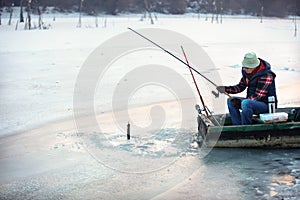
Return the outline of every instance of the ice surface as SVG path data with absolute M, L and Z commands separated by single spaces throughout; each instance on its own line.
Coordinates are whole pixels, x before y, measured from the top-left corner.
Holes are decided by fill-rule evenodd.
M 258 55 L 271 63 L 277 75 L 277 85 L 280 105 L 297 104 L 299 97 L 298 92 L 295 92 L 299 81 L 299 37 L 293 37 L 293 22 L 289 19 L 266 19 L 261 24 L 257 18 L 224 18 L 223 24 L 212 24 L 203 19 L 199 20 L 191 15 L 180 17 L 163 16 L 153 25 L 139 21 L 139 15 L 131 15 L 115 17 L 105 16 L 107 23 L 107 27 L 87 28 L 93 26 L 95 22 L 93 17 L 83 17 L 83 28 L 76 28 L 77 19 L 76 14 L 65 16 L 56 13 L 56 20 L 52 21 L 53 14 L 46 14 L 43 19 L 45 23 L 51 24 L 51 30 L 24 30 L 24 24 L 20 23 L 16 32 L 15 27 L 17 20 L 17 16 L 12 21 L 12 26 L 6 25 L 7 16 L 2 18 L 0 45 L 1 99 L 1 135 L 19 132 L 49 122 L 72 117 L 72 98 L 75 82 L 81 66 L 90 53 L 103 42 L 115 35 L 125 32 L 128 26 L 138 29 L 148 27 L 170 29 L 185 35 L 201 45 L 212 59 L 220 73 L 223 83 L 217 84 L 235 84 L 239 79 L 239 66 L 244 53 L 250 51 L 255 51 Z M 111 110 L 109 93 L 122 74 L 122 70 L 114 71 L 115 78 L 104 80 L 107 86 L 106 98 L 102 99 L 96 107 L 101 112 Z M 144 56 L 139 60 L 135 58 L 135 65 L 147 62 L 156 62 L 162 59 L 177 63 L 158 51 L 146 61 Z M 120 60 L 114 65 L 124 68 L 133 64 L 130 58 Z M 146 102 L 137 96 L 138 102 L 133 101 L 132 105 L 141 105 Z M 182 75 L 189 79 L 189 75 L 183 67 Z M 162 101 L 170 100 L 166 92 L 166 97 L 161 98 Z M 210 94 L 204 92 L 204 97 L 211 98 Z M 199 84 L 203 84 L 203 80 L 199 80 Z M 100 21 L 103 25 L 104 16 Z M 136 93 L 139 97 L 144 95 Z M 33 23 L 38 19 L 33 18 Z M 181 45 L 179 40 L 177 45 Z
M 271 63 L 273 69 L 276 74 L 279 106 L 299 105 L 300 67 L 300 36 L 294 37 L 294 25 L 291 19 L 266 18 L 261 24 L 259 18 L 242 16 L 235 18 L 225 17 L 222 24 L 212 24 L 191 14 L 182 16 L 158 15 L 158 21 L 153 25 L 146 21 L 140 22 L 140 15 L 99 16 L 99 27 L 95 28 L 95 18 L 84 16 L 82 28 L 76 28 L 78 14 L 67 15 L 57 14 L 55 22 L 51 13 L 44 16 L 44 22 L 52 27 L 47 30 L 24 30 L 24 24 L 19 24 L 16 31 L 17 15 L 13 18 L 11 26 L 6 25 L 7 15 L 3 15 L 0 31 L 0 136 L 9 135 L 1 138 L 0 196 L 8 198 L 51 198 L 55 199 L 66 198 L 74 199 L 102 197 L 108 199 L 140 198 L 141 191 L 144 198 L 172 199 L 176 197 L 194 199 L 243 199 L 255 195 L 259 198 L 280 195 L 287 191 L 299 191 L 299 152 L 280 152 L 274 153 L 250 151 L 233 152 L 229 150 L 212 154 L 207 164 L 197 157 L 190 146 L 191 138 L 178 133 L 180 110 L 171 93 L 166 90 L 153 87 L 146 87 L 131 95 L 129 101 L 129 112 L 133 129 L 132 141 L 123 141 L 127 119 L 122 106 L 115 113 L 125 125 L 121 127 L 115 125 L 111 102 L 111 93 L 117 84 L 128 84 L 130 80 L 120 80 L 126 71 L 143 64 L 160 63 L 173 66 L 188 82 L 191 88 L 195 88 L 187 69 L 159 50 L 150 48 L 142 54 L 131 54 L 113 62 L 107 76 L 100 81 L 95 96 L 95 110 L 99 124 L 109 140 L 110 147 L 84 142 L 81 138 L 88 137 L 98 138 L 101 133 L 87 126 L 87 131 L 78 133 L 73 120 L 73 96 L 76 80 L 82 66 L 90 54 L 100 45 L 112 37 L 128 31 L 127 26 L 135 29 L 146 28 L 158 28 L 170 30 L 183 34 L 196 42 L 204 49 L 215 64 L 216 68 L 203 67 L 205 75 L 210 75 L 212 69 L 217 71 L 222 79 L 219 85 L 236 84 L 240 78 L 240 67 L 244 52 L 255 51 L 261 57 Z M 153 105 L 165 109 L 164 129 L 151 135 L 134 130 L 137 126 L 146 127 L 154 120 L 158 120 L 151 113 Z M 196 77 L 203 96 L 211 110 L 218 110 L 212 106 L 212 97 L 206 82 L 202 78 Z M 148 174 L 125 173 L 117 167 L 139 171 L 170 162 L 169 157 L 173 163 Z M 195 112 L 190 111 L 189 129 L 184 132 L 189 134 L 196 130 Z M 291 176 L 296 177 L 294 186 L 287 189 L 280 185 L 285 179 L 292 180 Z M 293 170 L 291 175 L 283 176 L 279 172 L 278 166 Z M 82 121 L 89 125 L 89 119 L 83 111 Z M 103 157 L 99 160 L 93 158 L 99 151 Z M 97 148 L 95 152 L 88 152 L 90 145 Z M 271 160 L 276 156 L 280 158 L 275 162 Z M 36 15 L 32 21 L 37 24 Z M 179 41 L 175 45 L 184 45 Z M 270 159 L 264 162 L 260 159 Z M 188 105 L 190 100 L 185 100 Z

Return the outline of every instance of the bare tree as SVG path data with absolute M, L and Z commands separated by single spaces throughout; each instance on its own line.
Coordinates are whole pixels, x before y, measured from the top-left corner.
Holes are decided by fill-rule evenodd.
M 297 28 L 296 15 L 294 17 L 294 37 L 297 37 Z
M 98 28 L 99 26 L 98 13 L 95 12 L 94 16 L 95 14 L 95 27 Z
M 220 18 L 221 16 L 220 22 L 222 25 L 223 19 L 223 1 L 221 1 L 220 6 Z
M 223 1 L 221 0 L 213 0 L 212 3 L 212 16 L 211 23 L 215 22 L 214 21 L 215 19 L 217 23 L 219 23 L 219 19 L 220 17 L 220 22 L 222 25 L 223 15 L 222 17 L 223 9 Z
M 201 6 L 201 2 L 200 1 L 202 0 L 198 0 L 196 1 L 197 3 L 197 8 L 196 8 L 198 19 L 200 19 L 200 14 Z
M 104 22 L 104 28 L 107 28 L 107 17 L 105 17 Z
M 27 18 L 28 28 L 30 31 L 31 27 L 31 0 L 27 0 Z
M 52 9 L 53 17 L 53 21 L 56 21 L 55 11 L 56 9 L 56 4 L 54 4 L 54 9 Z
M 261 15 L 260 13 L 261 17 L 260 23 L 263 23 L 263 14 L 264 8 L 265 7 L 261 6 Z
M 213 23 L 215 15 L 216 15 L 217 15 L 217 10 L 216 1 L 215 0 L 212 2 L 213 8 L 211 23 Z M 216 20 L 217 20 L 217 16 L 216 16 Z
M 38 4 L 37 9 L 39 17 L 39 22 L 38 20 L 39 28 L 40 29 L 44 28 L 43 27 L 42 16 L 41 10 Z
M 81 23 L 82 25 L 81 18 L 82 12 L 82 8 L 84 0 L 80 0 L 79 11 L 79 20 L 77 26 L 79 28 L 81 28 Z
M 20 0 L 20 22 L 24 22 L 23 9 L 23 1 L 25 0 Z
M 15 30 L 17 30 L 18 29 L 18 25 L 19 21 L 18 19 L 16 23 Z
M 9 8 L 9 13 L 10 13 L 8 25 L 11 25 L 11 21 L 13 12 L 13 8 L 14 4 L 13 2 Z
M 205 21 L 208 21 L 208 8 L 209 4 L 207 0 L 204 1 L 205 7 Z
M 144 0 L 145 8 L 146 13 L 145 14 L 145 18 L 148 11 L 148 15 L 152 25 L 153 23 L 154 25 L 154 21 L 152 17 L 151 11 L 151 7 L 148 2 L 148 0 Z

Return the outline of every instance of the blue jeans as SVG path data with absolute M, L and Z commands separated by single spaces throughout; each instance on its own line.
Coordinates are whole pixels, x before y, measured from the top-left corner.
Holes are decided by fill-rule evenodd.
M 265 103 L 264 102 L 247 99 L 243 99 L 241 103 L 241 108 L 236 108 L 232 102 L 231 103 L 230 98 L 228 98 L 227 101 L 227 103 L 230 115 L 232 120 L 232 124 L 235 125 L 244 125 L 251 124 L 252 122 L 252 118 L 253 114 L 257 114 L 266 113 L 268 112 L 268 105 Z M 243 110 L 242 111 L 241 113 L 239 109 Z

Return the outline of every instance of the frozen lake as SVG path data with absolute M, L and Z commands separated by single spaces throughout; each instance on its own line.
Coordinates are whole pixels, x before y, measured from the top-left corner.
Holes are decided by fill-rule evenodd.
M 95 17 L 84 17 L 82 28 L 76 28 L 78 19 L 76 15 L 67 16 L 57 15 L 55 22 L 51 14 L 44 16 L 44 22 L 52 27 L 47 30 L 24 30 L 24 24 L 19 24 L 16 31 L 17 18 L 13 18 L 13 25 L 9 26 L 5 24 L 8 19 L 4 15 L 0 29 L 0 121 L 0 199 L 185 199 L 300 199 L 300 150 L 213 149 L 209 154 L 203 150 L 199 150 L 193 142 L 193 135 L 197 128 L 194 104 L 199 102 L 193 83 L 187 68 L 160 50 L 149 44 L 144 44 L 139 37 L 129 32 L 128 27 L 141 31 L 182 58 L 180 46 L 184 47 L 192 64 L 198 66 L 199 70 L 219 84 L 234 84 L 239 82 L 241 62 L 244 54 L 249 51 L 254 51 L 259 56 L 271 63 L 272 68 L 277 75 L 276 82 L 280 106 L 300 105 L 298 88 L 300 84 L 300 36 L 294 37 L 294 22 L 290 19 L 269 18 L 260 23 L 260 19 L 249 17 L 224 18 L 222 24 L 212 23 L 192 15 L 176 16 L 158 16 L 158 20 L 152 25 L 147 21 L 140 21 L 140 15 L 108 16 L 99 17 L 99 27 L 95 27 Z M 202 94 L 210 109 L 215 111 L 226 112 L 225 97 L 220 97 L 217 101 L 211 94 L 211 85 L 201 78 L 197 78 Z M 129 120 L 133 139 L 126 141 L 126 126 Z

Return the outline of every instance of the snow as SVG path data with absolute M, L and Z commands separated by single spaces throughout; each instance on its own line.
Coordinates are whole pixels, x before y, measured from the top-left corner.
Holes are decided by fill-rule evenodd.
M 100 194 L 107 198 L 121 199 L 123 195 L 134 198 L 139 190 L 144 192 L 146 198 L 151 198 L 166 199 L 182 192 L 180 197 L 187 197 L 193 183 L 200 187 L 196 180 L 202 177 L 215 178 L 214 171 L 223 170 L 219 165 L 210 170 L 199 161 L 188 138 L 182 132 L 190 134 L 196 130 L 195 120 L 194 101 L 199 102 L 189 71 L 177 61 L 154 46 L 142 51 L 132 51 L 111 60 L 109 66 L 97 83 L 96 89 L 93 94 L 97 125 L 101 127 L 101 133 L 91 121 L 90 114 L 80 107 L 79 118 L 74 111 L 74 93 L 79 76 L 91 55 L 96 52 L 97 47 L 108 41 L 128 32 L 127 26 L 137 30 L 145 28 L 157 28 L 181 34 L 189 38 L 203 48 L 216 67 L 208 66 L 199 66 L 204 74 L 212 78 L 217 84 L 226 85 L 236 84 L 241 76 L 240 70 L 242 58 L 246 52 L 253 51 L 260 57 L 270 62 L 274 71 L 277 75 L 276 82 L 280 106 L 300 105 L 299 87 L 300 83 L 300 36 L 294 37 L 294 24 L 291 19 L 265 18 L 262 24 L 258 18 L 244 16 L 234 17 L 224 16 L 222 24 L 212 23 L 191 14 L 180 16 L 158 15 L 158 19 L 153 26 L 148 20 L 140 21 L 140 15 L 100 16 L 98 29 L 94 17 L 82 16 L 82 28 L 77 28 L 78 14 L 67 15 L 55 14 L 55 22 L 51 13 L 43 16 L 44 24 L 51 24 L 50 29 L 44 30 L 24 30 L 24 24 L 19 23 L 16 31 L 17 16 L 15 11 L 11 26 L 7 26 L 8 16 L 3 14 L 0 29 L 0 114 L 1 190 L 0 195 L 19 197 L 25 194 L 30 195 L 32 191 L 36 198 L 41 197 L 63 198 L 94 198 L 95 192 L 101 186 Z M 114 90 L 127 87 L 134 88 L 128 72 L 150 64 L 157 66 L 169 66 L 186 81 L 196 97 L 178 100 L 176 95 L 168 86 L 158 84 L 142 85 L 131 91 L 122 90 L 113 106 Z M 226 189 L 226 179 L 233 176 L 229 168 L 221 176 L 222 182 L 207 181 L 210 186 L 225 189 L 218 193 L 220 199 L 224 195 L 229 198 L 239 198 L 239 178 L 230 183 L 231 190 Z M 195 75 L 203 96 L 211 110 L 226 109 L 224 96 L 215 101 L 211 94 L 212 86 L 200 77 Z M 182 44 L 193 64 L 204 58 L 189 50 L 190 44 L 178 42 L 170 44 L 179 48 Z M 125 141 L 124 134 L 128 120 L 132 125 L 132 141 Z M 187 122 L 181 122 L 182 106 L 191 108 Z M 156 123 L 164 128 L 155 137 L 163 137 L 162 140 L 155 138 L 150 131 L 155 131 L 151 125 Z M 108 143 L 91 139 L 103 133 Z M 160 38 L 168 43 L 172 39 L 165 35 Z M 207 195 L 201 194 L 204 198 L 213 197 L 214 193 L 210 191 Z M 78 120 L 82 124 L 84 132 L 78 131 Z M 183 85 L 177 85 L 179 91 L 187 90 Z M 141 38 L 133 35 L 133 44 Z M 114 46 L 116 52 L 125 43 Z M 171 76 L 166 79 L 176 82 L 175 76 Z M 21 184 L 22 180 L 28 181 L 28 186 Z M 99 146 L 104 151 L 99 153 L 99 149 L 91 148 Z M 37 25 L 37 17 L 33 16 L 33 22 Z M 154 159 L 146 155 L 154 155 L 160 158 Z M 16 187 L 19 192 L 14 196 L 13 191 Z M 172 187 L 179 193 L 172 194 Z M 145 171 L 153 173 L 139 175 Z M 182 129 L 182 124 L 189 130 Z M 149 76 L 157 72 L 153 70 Z M 197 196 L 196 191 L 190 193 Z
M 0 48 L 1 64 L 1 135 L 17 132 L 35 127 L 49 122 L 72 117 L 72 97 L 76 78 L 82 65 L 87 57 L 95 48 L 108 39 L 126 31 L 128 26 L 135 28 L 162 28 L 184 34 L 202 46 L 219 70 L 224 84 L 235 84 L 240 77 L 234 75 L 239 72 L 239 68 L 244 52 L 253 51 L 271 63 L 274 71 L 278 74 L 277 79 L 277 85 L 281 105 L 297 103 L 299 98 L 294 89 L 299 82 L 299 37 L 294 37 L 294 29 L 292 19 L 265 19 L 263 23 L 259 23 L 259 19 L 255 18 L 246 19 L 225 17 L 222 24 L 211 23 L 203 18 L 198 19 L 192 15 L 181 17 L 160 16 L 153 26 L 147 21 L 141 22 L 138 15 L 132 15 L 113 17 L 105 17 L 107 21 L 107 28 L 103 27 L 104 19 L 99 19 L 100 28 L 84 28 L 88 27 L 94 27 L 95 17 L 83 17 L 83 28 L 76 28 L 78 19 L 75 14 L 68 17 L 56 15 L 56 21 L 52 21 L 52 14 L 47 14 L 43 19 L 46 24 L 51 24 L 51 30 L 23 30 L 24 24 L 19 24 L 17 32 L 14 27 L 18 18 L 13 18 L 11 26 L 5 25 L 7 19 L 4 14 L 2 19 Z M 153 55 L 147 58 L 150 62 L 156 62 L 155 57 L 159 59 L 165 59 L 169 66 L 173 61 L 159 51 L 153 53 L 153 49 L 151 52 L 144 52 Z M 135 60 L 134 64 L 130 58 L 126 60 L 120 59 L 115 65 L 122 67 L 122 62 L 129 66 L 133 64 L 137 66 L 141 63 L 147 63 L 143 60 Z M 115 84 L 122 75 L 120 69 L 117 76 L 111 84 Z M 101 103 L 107 106 L 110 100 Z M 104 78 L 105 85 L 111 83 Z M 167 96 L 160 100 L 171 100 Z M 189 78 L 188 71 L 184 77 Z M 289 92 L 283 95 L 282 91 Z M 104 112 L 108 110 L 101 107 Z M 36 23 L 36 17 L 32 21 Z M 177 45 L 181 45 L 179 40 Z

